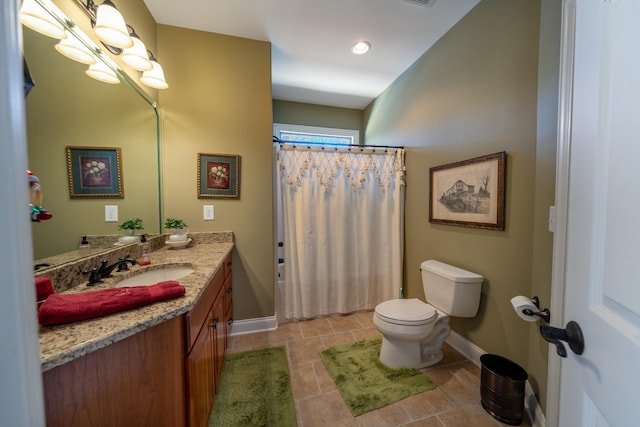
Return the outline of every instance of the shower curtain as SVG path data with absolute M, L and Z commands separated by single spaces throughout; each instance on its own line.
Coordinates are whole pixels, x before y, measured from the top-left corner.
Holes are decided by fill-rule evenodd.
M 402 284 L 404 208 L 404 149 L 392 149 L 344 148 L 282 144 L 279 153 L 279 159 L 284 247 L 284 315 L 287 320 L 311 318 L 324 315 L 345 313 L 374 308 L 379 302 L 397 297 Z

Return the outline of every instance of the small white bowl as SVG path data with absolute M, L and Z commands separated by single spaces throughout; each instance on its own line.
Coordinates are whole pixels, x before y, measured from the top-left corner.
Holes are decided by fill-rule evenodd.
M 165 244 L 169 246 L 170 248 L 175 249 L 182 249 L 186 247 L 187 245 L 191 243 L 192 239 L 188 237 L 188 239 L 180 241 L 170 240 L 165 241 Z

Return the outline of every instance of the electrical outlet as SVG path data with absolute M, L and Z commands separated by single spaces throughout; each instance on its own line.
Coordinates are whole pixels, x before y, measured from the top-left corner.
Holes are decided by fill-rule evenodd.
M 105 208 L 105 222 L 118 222 L 118 206 L 116 205 L 106 205 Z
M 212 205 L 204 205 L 203 208 L 203 216 L 205 221 L 215 220 L 214 210 L 214 206 Z

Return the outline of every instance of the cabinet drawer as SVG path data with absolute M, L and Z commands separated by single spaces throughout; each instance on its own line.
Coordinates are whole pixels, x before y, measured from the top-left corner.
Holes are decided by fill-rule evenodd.
M 191 349 L 202 327 L 206 322 L 209 312 L 218 293 L 223 286 L 224 276 L 224 268 L 220 267 L 217 271 L 191 311 L 185 315 L 186 339 L 186 344 L 187 352 Z

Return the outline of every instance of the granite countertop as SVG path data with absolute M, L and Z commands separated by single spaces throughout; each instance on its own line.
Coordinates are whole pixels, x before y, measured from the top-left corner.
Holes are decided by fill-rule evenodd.
M 185 288 L 185 295 L 175 299 L 160 302 L 139 308 L 85 321 L 49 327 L 41 327 L 39 335 L 41 368 L 43 372 L 133 335 L 146 329 L 190 311 L 202 292 L 233 248 L 232 236 L 227 242 L 222 239 L 195 238 L 187 248 L 177 250 L 164 247 L 151 253 L 152 264 L 147 266 L 133 266 L 129 272 L 113 273 L 113 278 L 105 279 L 103 284 L 87 288 L 85 278 L 76 286 L 62 293 L 84 292 L 110 288 L 120 280 L 150 269 L 156 269 L 165 266 L 190 266 L 196 271 L 178 280 Z

